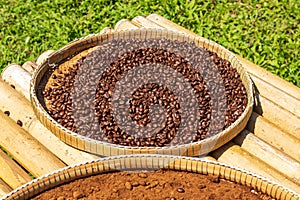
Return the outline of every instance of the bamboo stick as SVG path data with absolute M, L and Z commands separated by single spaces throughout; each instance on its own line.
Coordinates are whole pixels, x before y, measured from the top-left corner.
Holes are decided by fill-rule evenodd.
M 152 21 L 145 18 L 141 16 L 138 16 L 136 17 L 131 20 L 133 23 L 135 25 L 139 27 L 152 28 L 164 29 L 163 27 L 157 24 Z
M 288 82 L 275 75 L 260 67 L 245 59 L 240 56 L 236 55 L 247 67 L 249 73 L 254 75 L 262 80 L 264 80 L 275 87 L 285 91 L 288 94 L 294 97 L 299 100 L 300 100 L 300 88 L 299 88 Z M 168 29 L 185 33 L 193 35 L 198 36 L 198 35 L 174 23 L 157 14 L 150 14 L 150 15 L 146 17 L 148 19 L 159 25 Z
M 16 163 L 10 158 L 1 150 L 0 151 L 0 180 L 2 179 L 8 186 L 14 189 L 32 180 L 32 178 Z M 1 185 L 0 187 L 1 189 Z M 1 192 L 0 194 L 1 196 Z
M 1 138 L 0 142 L 0 146 L 13 156 L 15 160 L 19 163 L 34 176 L 38 177 L 45 174 L 63 167 L 66 165 L 54 155 L 34 138 L 18 125 L 14 121 L 8 117 L 2 112 L 0 112 L 0 134 Z
M 252 155 L 248 152 L 244 150 L 239 146 L 231 142 L 229 142 L 223 146 L 212 153 L 213 157 L 215 157 L 218 161 L 238 167 L 255 173 L 264 177 L 268 178 L 285 186 L 298 193 L 300 192 L 300 186 L 295 183 L 287 178 L 285 175 L 279 172 L 258 158 Z
M 263 68 L 258 66 L 251 62 L 245 59 L 238 55 L 236 55 L 239 59 L 240 61 L 244 63 L 247 67 L 248 72 L 253 76 L 254 76 L 260 79 L 261 80 L 263 80 L 274 87 L 299 100 L 300 100 L 300 88 L 288 82 L 276 75 L 268 71 Z
M 263 117 L 254 112 L 251 116 L 248 123 L 246 128 L 256 136 L 273 146 L 287 154 L 299 162 L 300 162 L 300 153 L 298 149 L 300 146 L 300 140 L 297 138 L 283 131 L 276 126 L 271 123 Z
M 259 94 L 259 96 L 263 96 L 264 98 L 268 99 L 271 97 L 270 101 L 271 101 L 275 103 L 280 107 L 285 108 L 283 109 L 291 113 L 299 118 L 300 116 L 300 100 L 295 98 L 296 97 L 292 97 L 281 90 L 274 87 L 263 80 L 258 78 L 254 75 L 251 76 L 251 77 L 255 84 L 257 91 Z
M 20 65 L 14 64 L 10 64 L 4 69 L 1 75 L 2 79 L 6 81 L 11 85 L 18 91 L 22 93 L 27 99 L 30 99 L 30 97 L 29 93 L 31 76 L 28 72 L 23 69 Z
M 43 63 L 45 59 L 47 59 L 48 56 L 54 52 L 56 51 L 52 50 L 48 50 L 44 52 L 37 58 L 37 59 L 35 63 L 37 64 L 38 67 L 41 63 Z
M 8 193 L 12 191 L 12 188 L 10 187 L 0 178 L 0 198 L 7 194 Z
M 278 104 L 268 100 L 268 99 L 262 96 L 258 95 L 256 95 L 256 102 L 254 106 L 254 110 L 260 115 L 281 129 L 285 132 L 290 134 L 299 139 L 300 139 L 300 118 L 296 116 L 282 107 L 278 106 Z M 270 96 L 267 98 L 271 98 Z
M 117 31 L 129 29 L 138 29 L 138 27 L 132 24 L 129 20 L 125 19 L 123 19 L 118 22 L 117 23 L 115 26 L 115 30 Z
M 255 156 L 258 157 L 266 163 L 274 168 L 278 171 L 284 174 L 296 183 L 300 183 L 300 163 L 295 160 L 289 156 L 268 144 L 257 137 L 252 133 L 246 130 L 245 129 L 242 133 L 237 136 L 234 140 L 234 142 L 240 146 L 245 150 Z
M 30 103 L 22 95 L 11 88 L 4 81 L 0 79 L 0 108 L 3 112 L 8 111 L 10 112 L 10 116 L 14 121 L 21 120 L 23 123 L 23 128 L 52 152 L 67 164 L 71 165 L 91 160 L 98 158 L 98 156 L 92 155 L 76 149 L 69 146 L 62 142 L 45 127 L 42 125 L 35 115 Z
M 31 61 L 29 61 L 25 62 L 22 66 L 23 70 L 24 69 L 31 74 L 32 74 L 35 69 L 37 68 L 37 64 Z

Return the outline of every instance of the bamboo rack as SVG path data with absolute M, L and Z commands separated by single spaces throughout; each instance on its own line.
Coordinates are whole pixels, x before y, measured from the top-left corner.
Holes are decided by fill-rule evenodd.
M 231 142 L 213 152 L 203 159 L 219 161 L 251 171 L 281 183 L 299 193 L 300 193 L 300 155 L 299 151 L 300 143 L 300 89 L 265 70 L 238 56 L 241 62 L 245 64 L 256 87 L 256 101 L 253 113 L 247 125 L 246 129 Z M 30 104 L 29 83 L 33 70 L 45 60 L 54 50 L 45 51 L 35 62 L 26 62 L 22 66 L 15 64 L 10 65 L 2 72 L 0 83 L 0 138 L 7 138 L 0 142 L 0 146 L 12 155 L 15 160 L 10 159 L 0 149 L 0 196 L 32 179 L 27 172 L 31 172 L 34 176 L 40 176 L 54 169 L 69 165 L 94 159 L 99 157 L 73 148 L 63 143 L 39 122 L 34 113 Z M 196 34 L 156 14 L 145 17 L 138 16 L 130 21 L 125 19 L 118 22 L 114 30 L 108 27 L 102 30 L 101 33 L 117 30 L 145 28 L 164 28 L 189 34 Z M 19 120 L 23 122 L 22 128 L 15 123 Z M 9 117 L 3 114 L 6 110 L 10 112 Z M 27 159 L 21 159 L 24 155 Z M 12 175 L 18 174 L 16 178 Z

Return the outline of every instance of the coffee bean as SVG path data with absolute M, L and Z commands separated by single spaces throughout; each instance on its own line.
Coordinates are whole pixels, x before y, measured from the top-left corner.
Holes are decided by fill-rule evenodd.
M 182 188 L 178 188 L 177 191 L 179 193 L 184 193 L 186 191 Z
M 23 125 L 22 121 L 21 120 L 17 120 L 17 124 L 22 127 Z
M 4 111 L 4 114 L 8 116 L 10 116 L 10 111 Z

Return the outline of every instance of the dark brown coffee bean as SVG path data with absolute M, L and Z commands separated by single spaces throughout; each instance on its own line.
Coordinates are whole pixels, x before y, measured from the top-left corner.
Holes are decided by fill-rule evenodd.
M 10 116 L 10 111 L 4 111 L 4 114 L 8 116 Z
M 23 125 L 22 121 L 21 120 L 17 120 L 17 124 L 22 127 Z
M 186 191 L 182 188 L 178 188 L 177 191 L 179 193 L 184 193 Z

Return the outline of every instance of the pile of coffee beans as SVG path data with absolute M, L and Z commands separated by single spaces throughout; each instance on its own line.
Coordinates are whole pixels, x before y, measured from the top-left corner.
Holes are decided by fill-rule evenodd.
M 53 81 L 50 87 L 46 87 L 43 92 L 48 112 L 57 122 L 66 128 L 81 135 L 94 139 L 127 146 L 163 146 L 176 145 L 199 141 L 216 134 L 228 127 L 240 116 L 247 106 L 247 97 L 246 90 L 237 72 L 228 61 L 220 58 L 217 54 L 196 46 L 193 42 L 175 41 L 164 39 L 152 39 L 142 40 L 132 39 L 130 40 L 114 40 L 103 46 L 99 47 L 86 56 L 79 59 L 75 65 L 66 71 L 58 70 L 50 77 Z

